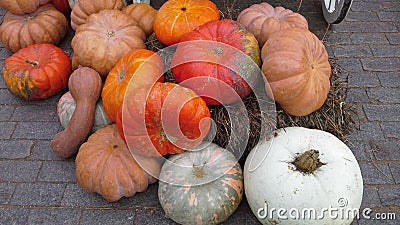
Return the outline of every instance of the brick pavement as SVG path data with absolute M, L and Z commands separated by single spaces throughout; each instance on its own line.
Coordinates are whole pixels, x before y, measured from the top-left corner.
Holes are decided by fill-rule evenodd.
M 2 78 L 0 80 L 0 224 L 114 224 L 175 224 L 165 217 L 157 198 L 157 185 L 151 185 L 147 191 L 130 198 L 126 198 L 114 203 L 106 203 L 99 195 L 87 193 L 76 184 L 74 159 L 61 160 L 54 155 L 50 148 L 50 141 L 55 134 L 62 129 L 56 115 L 56 104 L 61 94 L 42 101 L 28 102 L 16 98 L 9 93 Z M 387 212 L 392 211 L 397 213 L 397 221 L 378 221 L 361 219 L 352 223 L 356 225 L 379 224 L 400 224 L 400 42 L 400 5 L 398 0 L 355 0 L 349 14 L 341 24 L 332 25 L 325 38 L 325 43 L 330 56 L 341 66 L 344 78 L 348 81 L 349 89 L 346 101 L 354 103 L 359 114 L 354 132 L 348 138 L 350 147 L 358 159 L 364 179 L 364 195 L 362 207 L 370 207 L 375 212 Z M 311 30 L 321 38 L 324 34 L 326 25 L 322 20 L 320 0 L 306 0 L 303 4 L 300 12 L 308 19 Z M 223 224 L 259 224 L 244 199 L 237 211 Z M 282 3 L 286 7 L 296 11 L 299 1 L 274 1 L 269 2 L 276 6 Z M 60 45 L 70 56 L 72 51 L 69 43 L 73 34 L 71 30 Z M 0 67 L 11 53 L 0 45 Z M 235 9 L 239 10 L 259 1 L 241 1 Z M 0 23 L 6 11 L 0 8 Z M 163 1 L 152 1 L 157 9 Z M 219 7 L 223 7 L 225 1 L 215 1 Z

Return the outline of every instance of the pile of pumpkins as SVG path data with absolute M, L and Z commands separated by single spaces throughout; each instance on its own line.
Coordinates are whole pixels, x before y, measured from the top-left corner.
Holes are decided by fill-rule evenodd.
M 3 0 L 0 5 L 8 10 L 0 29 L 0 40 L 6 48 L 15 53 L 4 61 L 3 74 L 6 85 L 13 94 L 26 100 L 45 99 L 68 88 L 67 92 L 60 98 L 57 109 L 61 124 L 65 129 L 54 136 L 51 146 L 55 154 L 62 158 L 76 157 L 76 180 L 86 191 L 98 193 L 110 202 L 145 191 L 149 184 L 159 182 L 158 198 L 167 216 L 179 224 L 216 224 L 224 221 L 235 211 L 242 199 L 244 191 L 252 211 L 263 224 L 317 224 L 325 223 L 350 224 L 354 217 L 333 220 L 327 216 L 322 219 L 280 220 L 276 211 L 263 218 L 259 213 L 268 207 L 290 209 L 335 207 L 339 198 L 349 200 L 344 209 L 360 208 L 362 195 L 362 177 L 356 160 L 348 147 L 333 135 L 322 131 L 298 127 L 290 127 L 276 131 L 266 140 L 261 140 L 248 156 L 243 171 L 232 153 L 212 143 L 202 142 L 212 125 L 208 106 L 234 103 L 248 96 L 259 80 L 265 80 L 265 91 L 289 114 L 303 116 L 318 110 L 326 100 L 330 85 L 329 79 L 331 71 L 327 53 L 321 41 L 309 31 L 307 21 L 303 16 L 282 7 L 274 7 L 265 2 L 251 6 L 240 13 L 237 20 L 221 19 L 217 6 L 210 0 L 167 0 L 158 11 L 144 3 L 129 3 L 121 0 L 71 0 L 70 24 L 75 33 L 71 43 L 74 53 L 71 60 L 57 45 L 65 35 L 69 27 L 66 17 L 48 0 Z M 176 47 L 169 66 L 165 65 L 160 55 L 146 48 L 145 39 L 153 33 L 163 45 Z M 163 73 L 170 67 L 176 83 L 164 82 Z

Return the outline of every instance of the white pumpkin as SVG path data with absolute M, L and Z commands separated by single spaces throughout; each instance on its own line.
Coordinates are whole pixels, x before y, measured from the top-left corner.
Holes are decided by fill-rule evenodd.
M 356 159 L 347 145 L 330 133 L 319 130 L 297 127 L 290 127 L 277 130 L 270 140 L 259 143 L 249 154 L 244 167 L 244 180 L 246 197 L 252 211 L 262 224 L 277 224 L 282 225 L 291 224 L 302 225 L 339 224 L 343 225 L 350 224 L 356 214 L 352 210 L 358 210 L 361 204 L 363 188 L 363 183 L 360 169 Z

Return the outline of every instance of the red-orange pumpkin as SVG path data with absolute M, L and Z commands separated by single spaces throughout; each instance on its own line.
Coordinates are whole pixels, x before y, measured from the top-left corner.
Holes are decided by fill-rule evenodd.
M 127 94 L 124 100 L 124 104 L 118 115 L 116 124 L 119 128 L 121 136 L 125 139 L 129 148 L 133 153 L 145 156 L 156 156 L 179 153 L 197 146 L 207 134 L 210 128 L 210 112 L 202 98 L 197 95 L 191 90 L 172 83 L 160 83 L 156 82 L 153 87 L 149 86 L 138 86 L 131 90 L 128 86 Z
M 26 100 L 35 100 L 47 98 L 59 92 L 67 87 L 69 77 L 71 73 L 71 63 L 69 58 L 63 50 L 51 44 L 34 44 L 20 50 L 5 60 L 3 70 L 4 81 L 11 92 L 15 95 Z
M 241 26 L 238 22 L 231 20 L 216 20 L 205 23 L 183 37 L 172 59 L 171 65 L 174 78 L 180 84 L 193 90 L 205 100 L 208 105 L 229 104 L 247 96 L 252 91 L 249 85 L 254 85 L 260 77 L 259 67 L 260 63 L 260 51 L 257 41 L 253 35 Z
M 297 116 L 303 116 L 311 113 L 319 109 L 324 103 L 330 88 L 330 79 L 331 69 L 327 53 L 325 47 L 319 39 L 311 32 L 298 27 L 294 27 L 276 33 L 270 37 L 263 47 L 261 52 L 263 63 L 262 70 L 269 84 L 266 88 L 267 94 L 278 102 L 287 113 Z
M 159 41 L 166 45 L 171 45 L 179 42 L 184 35 L 192 31 L 198 26 L 212 20 L 217 20 L 221 17 L 216 6 L 212 1 L 206 0 L 167 0 L 158 11 L 154 24 L 154 31 Z
M 102 93 L 102 98 L 105 111 L 111 120 L 115 123 L 117 114 L 122 105 L 124 98 L 126 89 L 133 76 L 138 76 L 135 80 L 144 84 L 151 84 L 157 81 L 159 82 L 163 82 L 163 63 L 161 57 L 156 53 L 150 50 L 144 49 L 137 49 L 129 52 L 121 58 L 109 73 L 105 82 Z
M 270 35 L 280 30 L 286 29 L 290 27 L 301 27 L 308 30 L 308 23 L 306 19 L 300 14 L 284 8 L 280 6 L 274 7 L 269 4 L 265 2 L 261 2 L 263 3 L 253 5 L 248 8 L 243 10 L 238 16 L 237 21 L 243 25 L 247 29 L 254 34 L 258 41 L 261 48 L 267 40 Z

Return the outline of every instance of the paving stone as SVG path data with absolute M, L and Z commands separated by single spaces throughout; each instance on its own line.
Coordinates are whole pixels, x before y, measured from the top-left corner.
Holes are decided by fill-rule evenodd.
M 400 103 L 400 89 L 396 88 L 369 88 L 368 87 L 367 92 L 369 99 L 375 102 L 386 103 Z
M 367 184 L 394 184 L 394 180 L 391 173 L 389 166 L 385 163 L 379 163 L 372 164 L 374 163 L 359 163 L 361 171 L 363 177 L 363 181 L 364 185 Z
M 357 160 L 369 160 L 369 157 L 367 157 L 366 152 L 366 146 L 368 146 L 368 144 L 367 142 L 359 141 L 351 141 L 351 140 L 347 143 L 346 143 L 351 150 L 354 155 L 355 156 Z
M 384 33 L 354 33 L 350 35 L 350 39 L 352 44 L 388 44 L 389 42 Z
M 33 141 L 29 140 L 0 140 L 0 150 L 1 148 L 0 155 L 0 159 L 16 159 L 28 157 L 30 155 L 30 151 L 33 144 Z
M 60 126 L 61 126 L 59 122 L 27 122 L 21 123 L 22 122 L 18 123 L 16 127 L 12 137 L 15 138 L 37 139 L 52 139 L 56 133 L 60 130 Z
M 350 35 L 350 34 L 332 33 L 333 34 L 329 34 L 326 38 L 326 43 L 329 44 L 341 45 L 346 44 L 351 44 Z
M 367 120 L 365 113 L 363 109 L 363 103 L 351 103 L 354 104 L 354 108 L 356 115 L 355 120 L 356 118 L 356 121 L 364 122 L 368 121 Z
M 12 94 L 11 93 L 8 89 L 0 89 L 0 105 L 6 105 L 10 104 L 15 105 L 22 105 L 26 103 L 24 100 L 20 99 Z
M 9 57 L 14 53 L 9 50 L 5 48 L 1 48 L 3 49 L 0 49 L 0 59 L 5 59 Z
M 359 24 L 359 30 L 362 32 L 370 32 L 374 33 L 389 32 L 398 32 L 398 30 L 394 22 L 364 22 Z
M 43 140 L 39 140 L 38 142 L 37 140 L 33 146 L 32 151 L 30 158 L 30 159 L 37 160 L 64 160 L 55 155 L 55 154 L 52 150 L 50 146 L 51 146 L 51 141 Z M 73 161 L 73 157 L 72 159 L 68 159 Z
M 395 44 L 399 45 L 400 43 L 400 33 L 387 33 L 386 36 L 390 44 Z
M 20 206 L 59 206 L 65 189 L 66 184 L 61 184 L 39 183 L 22 183 L 17 185 L 10 204 Z
M 399 213 L 396 213 L 397 215 L 395 219 L 382 219 L 382 216 L 386 217 L 384 218 L 390 217 L 392 216 L 388 214 L 394 214 L 388 211 L 382 212 L 377 212 L 371 211 L 367 216 L 370 218 L 362 218 L 358 221 L 359 225 L 374 225 L 378 224 L 391 225 L 399 225 L 400 223 L 400 219 Z
M 361 28 L 360 27 L 362 23 L 360 22 L 352 22 L 354 21 L 349 22 L 345 21 L 340 22 L 342 23 L 336 24 L 331 25 L 333 33 L 354 33 L 361 32 Z M 362 22 L 365 23 L 367 22 Z M 396 28 L 395 26 L 394 28 Z
M 40 166 L 41 166 L 41 162 L 13 160 L 3 160 L 5 161 L 0 161 L 0 171 L 2 171 L 0 174 L 0 182 L 34 182 L 36 179 Z
M 27 223 L 27 218 L 29 213 L 29 209 L 25 208 L 8 208 L 0 207 L 0 224 L 3 225 L 22 225 Z
M 46 161 L 45 163 L 44 161 L 39 173 L 37 181 L 50 182 L 76 182 L 75 175 L 76 168 L 75 163 L 76 162 L 66 161 Z
M 354 12 L 356 11 L 350 11 L 345 18 L 344 21 L 350 21 L 348 22 L 357 21 L 367 22 L 372 21 L 379 21 L 379 20 L 378 16 L 376 12 L 364 11 Z
M 400 19 L 400 13 L 399 11 L 395 12 L 381 11 L 382 12 L 377 12 L 378 16 L 380 21 L 399 21 Z
M 337 65 L 344 71 L 347 72 L 359 72 L 363 71 L 362 65 L 360 59 L 347 58 L 345 59 L 340 59 L 336 60 Z
M 28 224 L 31 225 L 47 224 L 62 225 L 72 225 L 79 224 L 79 219 L 81 215 L 81 210 L 77 209 L 55 208 L 33 208 L 32 210 L 31 208 L 28 218 Z
M 348 84 L 350 88 L 355 87 L 359 88 L 370 87 L 377 87 L 381 85 L 377 75 L 373 73 L 368 72 L 364 72 L 362 73 L 350 73 L 348 77 Z
M 252 214 L 253 213 L 249 210 L 241 210 L 239 209 L 235 211 L 225 222 L 221 223 L 221 225 L 244 225 L 242 224 L 251 225 L 259 225 L 261 224 L 258 220 L 256 216 Z
M 124 225 L 124 224 L 128 225 L 132 225 L 134 220 L 135 213 L 131 210 L 114 210 L 105 209 L 101 210 L 83 210 L 79 225 L 91 225 L 95 224 L 110 225 Z
M 81 187 L 77 184 L 67 184 L 61 203 L 61 206 L 81 207 L 85 207 L 89 206 L 94 207 L 106 207 L 108 208 L 113 206 L 112 203 L 109 203 L 98 194 L 94 193 L 89 193 L 87 192 Z
M 387 139 L 394 138 L 398 140 L 400 140 L 400 122 L 382 122 L 381 125 L 381 127 L 385 136 Z M 399 147 L 398 149 L 400 149 Z
M 46 105 L 23 105 L 25 106 L 20 106 L 16 107 L 14 114 L 13 114 L 11 119 L 14 121 L 31 121 L 29 122 L 38 121 L 59 121 L 57 114 L 57 106 L 55 105 L 50 106 Z
M 379 57 L 400 57 L 400 47 L 395 45 L 370 45 L 370 47 L 374 56 Z
M 15 128 L 16 124 L 15 122 L 0 122 L 0 139 L 9 139 L 11 136 Z
M 400 204 L 400 186 L 383 186 L 378 188 L 379 197 L 381 198 L 382 205 L 387 206 L 399 206 Z
M 369 99 L 366 90 L 362 88 L 352 88 L 348 90 L 347 93 L 345 100 L 347 102 L 357 102 L 355 103 L 364 102 L 369 102 Z
M 335 57 L 368 57 L 372 55 L 372 53 L 368 45 L 340 45 L 342 46 L 337 45 L 332 47 Z
M 382 206 L 378 193 L 378 189 L 374 186 L 365 186 L 363 190 L 363 194 L 362 203 L 360 208 L 362 209 L 367 208 L 380 207 Z
M 382 86 L 387 87 L 400 87 L 400 73 L 398 72 L 394 72 L 396 73 L 378 73 L 377 75 L 379 79 Z
M 396 184 L 400 184 L 400 163 L 389 163 L 389 166 L 391 170 L 391 172 L 395 180 Z
M 158 184 L 151 184 L 146 191 L 140 193 L 136 193 L 135 196 L 127 198 L 123 198 L 116 202 L 112 203 L 114 207 L 161 207 L 158 198 Z
M 386 1 L 381 1 L 379 2 L 381 6 L 382 9 L 386 11 L 400 11 L 400 5 L 399 5 L 397 0 L 384 0 Z
M 362 65 L 364 70 L 369 71 L 376 71 L 380 72 L 391 71 L 399 71 L 400 69 L 400 58 L 382 58 L 378 60 L 371 58 L 367 58 L 365 59 L 361 59 Z
M 15 183 L 0 183 L 0 205 L 3 204 L 8 204 L 14 191 L 15 187 Z
M 145 209 L 141 208 L 135 211 L 135 219 L 134 224 L 137 225 L 146 225 L 150 224 L 167 225 L 175 225 L 176 223 L 170 219 L 166 217 L 164 211 L 161 209 Z
M 375 141 L 370 143 L 366 151 L 373 155 L 377 160 L 400 160 L 400 150 L 399 152 L 400 147 L 400 143 L 397 141 L 390 141 L 386 140 L 384 141 Z
M 0 15 L 5 15 L 7 11 L 6 9 L 0 7 Z
M 368 104 L 363 106 L 365 112 L 367 117 L 370 121 L 400 121 L 400 105 L 372 105 Z
M 350 134 L 349 139 L 353 141 L 357 141 L 362 140 L 366 141 L 375 140 L 384 140 L 384 136 L 380 126 L 379 127 L 379 123 L 375 122 L 361 122 L 357 124 L 356 125 L 352 134 Z
M 381 9 L 382 9 L 383 6 L 375 2 L 361 1 L 353 1 L 352 5 L 351 6 L 351 11 L 377 11 Z
M 14 111 L 15 107 L 11 106 L 2 105 L 0 108 L 0 121 L 9 121 Z

